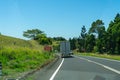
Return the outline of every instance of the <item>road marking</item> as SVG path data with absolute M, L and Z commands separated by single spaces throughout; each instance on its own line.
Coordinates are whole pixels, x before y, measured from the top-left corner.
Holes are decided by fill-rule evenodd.
M 109 59 L 96 57 L 88 56 L 86 57 L 88 57 L 100 59 L 111 61 L 120 62 L 120 61 L 116 60 Z
M 63 58 L 60 64 L 53 74 L 49 80 L 53 80 L 55 76 L 59 70 L 62 65 L 64 61 L 64 58 Z
M 89 62 L 91 62 L 95 64 L 99 65 L 105 68 L 114 72 L 118 74 L 120 74 L 120 71 L 110 67 L 102 64 L 88 59 L 75 56 L 77 58 L 85 60 Z

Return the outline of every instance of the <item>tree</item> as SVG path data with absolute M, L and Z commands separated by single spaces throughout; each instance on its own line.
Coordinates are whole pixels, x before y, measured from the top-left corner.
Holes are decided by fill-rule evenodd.
M 85 51 L 84 48 L 84 41 L 80 36 L 78 39 L 78 46 L 79 52 L 84 52 Z
M 80 38 L 73 38 L 68 40 L 70 41 L 72 50 L 79 49 L 80 52 L 86 51 L 87 52 L 91 52 L 93 51 L 101 53 L 119 54 L 120 54 L 120 14 L 118 13 L 115 17 L 113 21 L 111 21 L 109 25 L 107 31 L 105 28 L 103 21 L 98 19 L 99 20 L 94 21 L 91 25 L 90 29 L 89 29 L 88 33 L 86 33 L 86 29 L 84 25 L 81 29 L 81 33 L 79 37 Z
M 105 46 L 106 34 L 105 27 L 103 21 L 98 19 L 97 21 L 96 19 L 96 21 L 92 23 L 91 28 L 89 30 L 89 34 L 94 34 L 94 32 L 96 36 L 97 34 L 97 36 L 96 39 L 97 37 L 96 42 L 96 46 L 98 50 L 96 50 L 100 53 L 103 53 L 105 48 Z
M 38 40 L 39 43 L 43 45 L 49 45 L 47 44 L 51 45 L 52 44 L 52 40 L 49 38 L 42 38 Z
M 30 30 L 24 31 L 23 36 L 29 38 L 34 39 L 32 40 L 36 40 L 38 35 L 44 34 L 43 31 L 42 31 L 38 29 L 34 29 Z
M 65 41 L 67 40 L 63 37 L 53 37 L 53 40 L 58 41 Z
M 111 21 L 107 30 L 108 35 L 109 33 L 108 39 L 109 37 L 109 43 L 108 41 L 109 45 L 108 48 L 109 46 L 109 51 L 111 54 L 115 53 L 116 54 L 120 54 L 120 14 L 118 13 L 115 18 L 114 21 Z
M 81 36 L 84 40 L 86 36 L 86 29 L 84 25 L 81 29 Z
M 88 52 L 92 52 L 94 50 L 95 42 L 95 36 L 92 34 L 88 35 L 87 34 L 86 41 L 86 51 Z
M 41 44 L 44 45 L 48 44 L 52 44 L 52 39 L 47 37 L 46 34 L 45 34 L 41 33 L 43 34 L 39 34 L 36 36 L 36 40 Z
M 48 44 L 52 44 L 52 42 L 51 38 L 48 38 L 44 32 L 38 29 L 34 29 L 30 30 L 24 31 L 23 36 L 29 38 L 33 39 L 34 40 L 38 41 L 39 44 L 43 45 Z
M 96 21 L 92 23 L 91 28 L 89 30 L 89 34 L 91 34 L 92 33 L 93 34 L 94 33 L 99 36 L 96 37 L 100 37 L 103 30 L 105 30 L 104 24 L 103 21 L 98 19 L 97 21 L 96 19 Z
M 70 41 L 71 50 L 74 50 L 78 48 L 78 42 L 77 38 L 73 38 L 71 39 L 70 37 L 69 41 Z
M 86 48 L 85 45 L 86 45 L 86 35 L 87 35 L 85 26 L 84 26 L 81 28 L 81 36 L 80 37 L 81 39 L 78 39 L 82 41 L 82 45 L 81 46 L 83 48 L 83 51 L 86 51 Z M 80 44 L 79 47 L 80 47 Z M 82 40 L 81 39 L 82 39 Z

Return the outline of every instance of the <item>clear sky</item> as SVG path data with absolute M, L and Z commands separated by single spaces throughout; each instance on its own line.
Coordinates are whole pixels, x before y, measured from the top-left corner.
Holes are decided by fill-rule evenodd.
M 62 36 L 68 39 L 68 38 L 73 37 L 78 37 L 81 31 L 81 28 L 84 24 L 86 27 L 88 31 L 91 26 L 91 22 L 96 21 L 98 19 L 104 20 L 103 21 L 105 24 L 106 28 L 107 28 L 110 21 L 113 20 L 117 13 L 120 13 L 120 0 L 0 0 L 0 32 L 4 35 L 12 36 L 14 37 L 21 38 L 25 38 L 22 36 L 23 32 L 29 29 L 39 29 L 43 31 L 47 34 L 48 37 L 51 37 Z

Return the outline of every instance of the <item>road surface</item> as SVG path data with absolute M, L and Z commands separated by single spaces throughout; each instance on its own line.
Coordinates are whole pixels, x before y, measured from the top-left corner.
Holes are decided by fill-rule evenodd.
M 109 59 L 96 58 L 92 57 L 78 56 L 71 56 L 73 57 L 66 58 L 62 58 L 53 65 L 50 68 L 49 66 L 49 70 L 47 69 L 42 71 L 42 72 L 40 71 L 37 75 L 37 76 L 35 80 L 120 80 L 120 61 L 108 60 Z

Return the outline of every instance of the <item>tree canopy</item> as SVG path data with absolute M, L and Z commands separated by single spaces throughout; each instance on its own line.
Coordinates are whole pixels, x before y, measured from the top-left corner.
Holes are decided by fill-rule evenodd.
M 53 37 L 53 40 L 60 41 L 64 41 L 67 40 L 63 37 Z
M 38 29 L 34 29 L 30 30 L 24 31 L 23 36 L 34 40 L 39 41 L 37 42 L 43 45 L 48 44 L 52 44 L 52 40 L 46 36 L 46 34 L 42 31 Z
M 36 40 L 34 39 L 36 39 L 38 35 L 44 34 L 44 32 L 38 29 L 31 29 L 33 30 L 28 30 L 23 32 L 23 36 L 29 38 Z
M 76 38 L 70 38 L 69 40 L 71 44 L 72 49 L 74 50 L 78 49 L 77 50 L 79 49 L 80 52 L 95 52 L 100 53 L 104 54 L 102 53 L 115 54 L 120 54 L 120 15 L 119 13 L 115 16 L 114 20 L 111 21 L 107 29 L 105 29 L 104 23 L 103 21 L 99 19 L 93 22 L 91 25 L 90 30 L 89 28 L 88 33 L 86 33 L 86 29 L 85 26 L 81 27 L 81 32 L 80 37 Z

